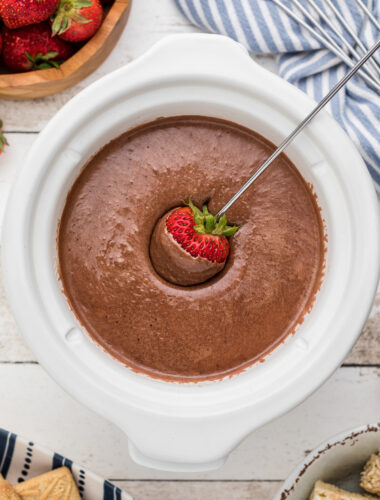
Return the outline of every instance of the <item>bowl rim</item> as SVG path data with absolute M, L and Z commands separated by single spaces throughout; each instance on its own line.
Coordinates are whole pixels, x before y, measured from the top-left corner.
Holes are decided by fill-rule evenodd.
M 338 445 L 343 445 L 347 441 L 352 440 L 364 434 L 373 432 L 380 433 L 380 421 L 374 423 L 364 424 L 333 435 L 322 442 L 315 448 L 300 462 L 295 466 L 280 488 L 273 500 L 286 500 L 291 493 L 293 492 L 304 472 L 314 463 L 319 460 L 323 460 L 325 452 Z

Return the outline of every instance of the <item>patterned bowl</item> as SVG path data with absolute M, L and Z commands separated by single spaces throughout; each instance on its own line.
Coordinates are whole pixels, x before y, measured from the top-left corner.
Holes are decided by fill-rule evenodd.
M 308 499 L 315 483 L 319 479 L 337 486 L 351 492 L 365 494 L 364 490 L 359 487 L 361 472 L 370 455 L 378 451 L 380 447 L 380 422 L 372 424 L 364 425 L 333 436 L 314 450 L 296 467 L 287 479 L 273 500 L 304 500 Z
M 107 481 L 68 459 L 54 452 L 39 446 L 16 435 L 0 428 L 0 472 L 12 485 L 62 466 L 66 466 L 71 470 L 81 496 L 85 500 L 133 500 L 132 497 Z

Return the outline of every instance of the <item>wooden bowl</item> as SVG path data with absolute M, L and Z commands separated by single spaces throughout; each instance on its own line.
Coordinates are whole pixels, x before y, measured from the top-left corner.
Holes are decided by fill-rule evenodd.
M 106 59 L 118 40 L 127 21 L 132 0 L 115 0 L 105 17 L 99 29 L 94 36 L 66 61 L 60 65 L 59 69 L 53 68 L 22 73 L 6 73 L 0 74 L 0 98 L 20 100 L 39 98 L 57 93 L 76 84 L 90 74 Z

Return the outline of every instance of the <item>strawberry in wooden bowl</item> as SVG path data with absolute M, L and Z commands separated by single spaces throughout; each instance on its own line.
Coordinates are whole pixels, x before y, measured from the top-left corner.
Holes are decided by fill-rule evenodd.
M 0 16 L 6 26 L 11 29 L 18 28 L 31 24 L 37 24 L 50 18 L 56 10 L 58 8 L 59 0 L 2 0 L 0 3 Z
M 101 24 L 103 16 L 103 7 L 99 0 L 61 0 L 58 9 L 52 17 L 52 33 L 69 42 L 81 42 L 86 40 L 93 36 L 99 28 Z
M 4 24 L 0 34 L 0 97 L 18 100 L 41 97 L 56 93 L 77 83 L 98 67 L 108 55 L 116 43 L 128 18 L 131 0 L 115 0 L 104 8 L 100 0 L 0 0 L 0 18 Z
M 52 36 L 50 27 L 48 23 L 30 24 L 29 25 L 16 29 L 3 28 L 3 43 L 2 58 L 5 65 L 12 70 L 19 72 L 35 69 L 44 69 L 52 67 L 59 68 L 59 61 L 63 61 L 69 58 L 73 51 L 72 45 L 57 37 Z

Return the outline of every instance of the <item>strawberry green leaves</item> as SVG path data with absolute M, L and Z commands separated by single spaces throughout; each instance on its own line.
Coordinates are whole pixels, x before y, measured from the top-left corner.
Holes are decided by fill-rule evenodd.
M 190 196 L 188 204 L 185 204 L 190 207 L 194 215 L 194 219 L 197 225 L 203 225 L 204 221 L 205 214 L 197 207 L 194 205 Z
M 216 224 L 214 229 L 212 232 L 212 234 L 218 235 L 231 236 L 236 233 L 239 227 L 237 226 L 231 226 L 227 225 L 227 219 L 225 214 L 222 215 L 222 216 Z
M 54 51 L 49 52 L 46 54 L 39 53 L 34 57 L 26 50 L 25 54 L 27 58 L 32 64 L 32 69 L 40 70 L 40 69 L 59 68 L 60 63 L 54 60 L 58 56 L 58 52 Z
M 215 228 L 215 223 L 214 216 L 212 215 L 205 214 L 204 219 L 205 217 L 205 227 L 206 233 L 212 233 L 212 232 Z
M 3 45 L 2 54 L 2 60 L 7 67 L 17 72 L 27 71 L 37 69 L 57 68 L 61 63 L 70 57 L 73 51 L 73 46 L 60 38 L 51 36 L 51 29 L 48 23 L 45 23 L 33 24 L 16 29 L 2 28 Z
M 187 206 L 189 206 L 192 211 L 194 215 L 194 220 L 196 224 L 194 228 L 198 233 L 205 234 L 210 234 L 224 236 L 228 237 L 234 235 L 239 228 L 238 226 L 229 226 L 227 223 L 227 219 L 225 214 L 222 215 L 219 220 L 213 215 L 209 211 L 207 205 L 203 205 L 202 210 L 195 206 L 190 197 Z
M 3 153 L 4 150 L 6 145 L 8 145 L 8 142 L 6 138 L 3 134 L 2 130 L 3 124 L 3 123 L 0 119 L 0 154 Z
M 92 0 L 61 0 L 57 11 L 52 17 L 52 32 L 53 36 L 57 35 L 61 35 L 70 28 L 71 23 L 75 22 L 79 24 L 86 24 L 92 22 L 92 19 L 88 19 L 80 13 L 81 8 L 91 7 L 93 3 Z

